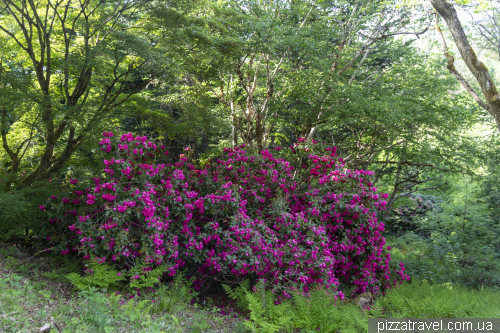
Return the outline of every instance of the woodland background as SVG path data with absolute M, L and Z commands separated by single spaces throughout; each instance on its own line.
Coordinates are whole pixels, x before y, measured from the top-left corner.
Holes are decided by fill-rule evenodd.
M 383 193 L 389 193 L 388 206 L 380 217 L 386 223 L 386 238 L 393 246 L 393 260 L 403 261 L 411 278 L 440 284 L 447 283 L 480 290 L 500 287 L 500 241 L 499 130 L 491 82 L 499 82 L 500 30 L 500 5 L 493 1 L 316 0 L 77 0 L 0 0 L 0 126 L 2 146 L 0 150 L 0 239 L 21 244 L 29 228 L 41 217 L 37 209 L 52 193 L 46 182 L 74 178 L 89 178 L 101 172 L 102 155 L 97 146 L 103 130 L 149 136 L 167 147 L 172 163 L 189 146 L 195 159 L 206 160 L 226 149 L 243 143 L 257 151 L 295 144 L 301 137 L 337 146 L 337 152 L 352 169 L 367 169 L 375 171 L 374 185 Z M 473 47 L 477 68 L 470 67 L 450 24 L 438 7 L 443 3 L 455 6 L 466 38 Z

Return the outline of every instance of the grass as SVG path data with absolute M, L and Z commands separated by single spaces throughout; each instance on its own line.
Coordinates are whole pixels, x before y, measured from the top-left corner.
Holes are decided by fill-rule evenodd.
M 376 304 L 384 309 L 384 317 L 393 318 L 500 318 L 500 293 L 497 291 L 485 289 L 481 291 L 471 289 L 458 285 L 453 286 L 449 284 L 432 284 L 427 282 L 415 281 L 411 283 L 405 283 L 387 293 L 385 296 L 377 300 Z
M 194 294 L 180 277 L 171 284 L 159 287 L 155 294 L 148 293 L 138 298 L 129 299 L 127 295 L 99 290 L 95 288 L 83 291 L 76 291 L 64 276 L 78 267 L 78 263 L 70 262 L 64 257 L 36 257 L 26 261 L 30 256 L 26 250 L 0 243 L 0 332 L 40 332 L 40 328 L 46 324 L 51 325 L 50 332 L 131 332 L 249 332 L 244 326 L 253 326 L 256 332 L 264 331 L 258 322 L 245 325 L 245 319 L 235 314 L 221 316 L 221 310 L 212 303 L 204 301 L 205 306 L 190 303 Z M 400 318 L 500 318 L 500 292 L 493 290 L 472 290 L 456 284 L 433 284 L 415 279 L 410 283 L 399 285 L 377 299 L 370 310 L 358 308 L 351 305 L 335 305 L 336 309 L 314 305 L 311 310 L 337 315 L 336 322 L 350 327 L 341 327 L 340 332 L 346 330 L 365 332 L 367 317 Z M 288 327 L 287 332 L 313 332 L 318 330 L 297 329 L 292 318 L 299 318 L 305 306 L 291 301 L 286 310 L 289 322 L 280 327 Z M 267 311 L 263 318 L 268 323 L 284 323 L 283 315 L 275 309 Z M 403 246 L 394 250 L 400 256 L 419 250 Z M 350 320 L 339 318 L 348 312 L 353 316 Z M 311 313 L 311 317 L 320 318 L 321 314 Z M 330 319 L 324 314 L 322 321 Z M 323 329 L 318 332 L 331 332 Z
M 5 244 L 0 244 L 0 332 L 40 332 L 40 328 L 47 324 L 51 326 L 50 332 L 89 332 L 94 333 L 107 332 L 234 332 L 240 319 L 235 317 L 221 316 L 217 307 L 203 307 L 190 303 L 189 290 L 178 284 L 160 287 L 156 294 L 130 299 L 125 295 L 110 293 L 95 288 L 78 293 L 63 276 L 77 266 L 64 261 L 66 257 L 36 257 L 27 261 L 30 256 L 25 250 Z

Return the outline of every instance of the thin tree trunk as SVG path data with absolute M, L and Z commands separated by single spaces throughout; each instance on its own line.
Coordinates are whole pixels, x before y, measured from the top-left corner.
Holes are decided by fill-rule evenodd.
M 237 122 L 238 122 L 237 116 L 234 104 L 234 100 L 231 91 L 230 101 L 230 105 L 232 121 L 232 144 L 233 148 L 237 146 L 238 146 L 238 126 Z M 231 76 L 231 88 L 232 86 L 232 74 Z
M 390 195 L 387 204 L 386 209 L 383 215 L 384 220 L 386 220 L 389 216 L 392 210 L 392 208 L 396 199 L 397 194 L 399 191 L 399 182 L 400 176 L 402 169 L 402 165 L 403 164 L 399 163 L 397 169 L 395 183 L 393 190 Z

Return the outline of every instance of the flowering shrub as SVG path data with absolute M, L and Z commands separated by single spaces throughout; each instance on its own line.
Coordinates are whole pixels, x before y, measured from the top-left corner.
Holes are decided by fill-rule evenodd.
M 429 236 L 428 232 L 422 229 L 421 221 L 427 217 L 428 212 L 440 210 L 439 203 L 436 197 L 418 194 L 414 194 L 406 200 L 406 204 L 403 204 L 394 209 L 386 224 L 385 231 L 397 235 L 401 235 L 408 231 L 412 231 L 427 237 Z
M 180 161 L 172 165 L 157 162 L 168 152 L 143 137 L 126 134 L 114 141 L 112 133 L 105 132 L 100 148 L 110 156 L 104 162 L 105 178 L 95 178 L 95 187 L 80 189 L 76 179 L 70 180 L 71 192 L 62 192 L 40 208 L 47 213 L 47 220 L 40 229 L 37 237 L 41 247 L 52 247 L 64 254 L 77 250 L 86 259 L 115 264 L 118 269 L 131 269 L 139 259 L 153 266 L 162 265 L 172 277 L 183 265 L 198 272 L 195 287 L 199 288 L 204 278 L 215 278 L 220 281 L 240 281 L 247 277 L 262 279 L 285 297 L 289 297 L 290 289 L 300 287 L 305 293 L 313 286 L 322 286 L 342 298 L 341 288 L 355 287 L 358 292 L 371 291 L 377 293 L 402 280 L 409 279 L 402 265 L 393 271 L 389 270 L 390 255 L 384 247 L 385 240 L 381 235 L 385 225 L 377 220 L 376 211 L 385 209 L 387 194 L 379 195 L 369 180 L 373 172 L 347 169 L 342 159 L 337 157 L 335 149 L 303 141 L 287 149 L 276 148 L 274 155 L 268 150 L 252 156 L 242 146 L 225 150 L 221 156 L 200 167 L 190 163 L 187 156 L 181 155 Z

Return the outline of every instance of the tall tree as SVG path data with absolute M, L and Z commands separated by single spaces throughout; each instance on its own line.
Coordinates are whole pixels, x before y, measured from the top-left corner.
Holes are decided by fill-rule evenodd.
M 405 9 L 397 9 L 394 4 L 383 1 L 320 1 L 309 0 L 268 2 L 227 0 L 227 11 L 217 17 L 226 18 L 225 32 L 241 43 L 237 52 L 225 57 L 227 66 L 219 71 L 219 77 L 211 82 L 218 88 L 212 92 L 229 111 L 234 129 L 232 142 L 236 143 L 238 138 L 262 151 L 269 144 L 277 122 L 283 120 L 285 114 L 291 115 L 297 110 L 308 109 L 297 118 L 287 120 L 301 125 L 299 136 L 312 137 L 317 126 L 328 121 L 337 108 L 353 100 L 349 95 L 352 91 L 366 88 L 374 84 L 388 71 L 390 59 L 384 58 L 375 66 L 365 66 L 373 53 L 395 35 L 408 34 L 419 35 L 426 32 L 430 23 L 425 17 L 417 22 L 410 20 L 411 13 Z
M 24 153 L 23 144 L 15 148 L 10 146 L 9 131 L 13 122 L 18 121 L 30 111 L 36 119 L 36 126 L 31 126 L 28 131 L 35 131 L 42 148 L 31 171 L 23 181 L 26 186 L 58 171 L 90 134 L 101 127 L 103 121 L 126 104 L 132 102 L 134 96 L 148 85 L 161 71 L 159 67 L 152 69 L 162 57 L 151 42 L 132 29 L 140 27 L 141 10 L 147 4 L 141 0 L 107 2 L 99 0 L 41 0 L 0 0 L 0 38 L 8 47 L 2 49 L 1 59 L 16 59 L 15 66 L 3 71 L 18 72 L 30 76 L 29 86 L 17 91 L 3 89 L 4 94 L 22 92 L 31 99 L 32 105 L 23 111 L 19 103 L 0 103 L 2 143 L 14 166 L 18 165 Z M 12 87 L 18 86 L 7 80 L 15 75 L 3 76 L 1 85 Z

